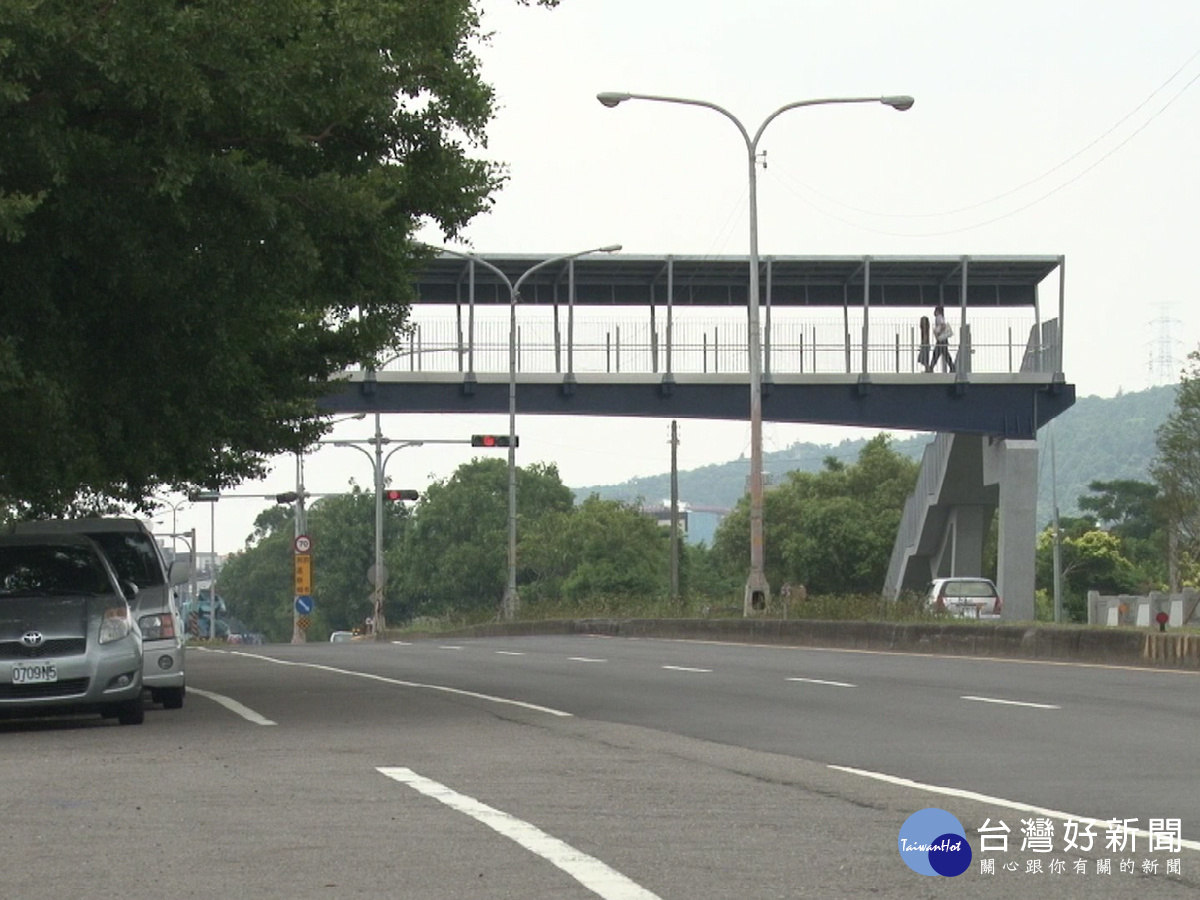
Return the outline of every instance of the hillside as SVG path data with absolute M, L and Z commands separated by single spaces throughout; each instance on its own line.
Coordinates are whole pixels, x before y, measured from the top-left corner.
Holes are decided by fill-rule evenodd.
M 1090 396 L 1081 398 L 1053 424 L 1060 514 L 1065 516 L 1078 514 L 1078 500 L 1091 481 L 1121 479 L 1149 480 L 1149 467 L 1155 455 L 1155 430 L 1174 409 L 1175 386 L 1164 386 L 1108 398 Z M 744 456 L 737 460 L 679 472 L 680 499 L 691 504 L 732 508 L 744 491 L 749 462 Z M 791 471 L 818 472 L 827 456 L 854 462 L 866 440 L 859 439 L 835 444 L 796 443 L 781 451 L 764 453 L 764 469 L 777 484 Z M 606 499 L 659 501 L 670 495 L 670 472 L 638 478 L 621 484 L 589 486 L 573 489 L 580 500 L 594 493 Z M 1049 520 L 1052 510 L 1050 427 L 1040 433 L 1039 520 Z M 895 440 L 893 446 L 899 453 L 919 459 L 931 435 L 924 434 Z

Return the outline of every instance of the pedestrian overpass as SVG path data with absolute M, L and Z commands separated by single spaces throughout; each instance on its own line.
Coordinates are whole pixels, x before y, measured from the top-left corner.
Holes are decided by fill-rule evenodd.
M 941 574 L 980 574 L 984 532 L 999 509 L 1000 579 L 1006 618 L 1033 618 L 1033 558 L 1036 535 L 1037 429 L 1072 405 L 1076 391 L 1063 375 L 1064 262 L 1061 256 L 774 256 L 760 259 L 762 414 L 764 422 L 802 422 L 938 433 L 906 511 L 884 590 L 893 596 Z M 473 260 L 443 253 L 424 264 L 415 281 L 410 331 L 386 362 L 375 370 L 352 371 L 332 385 L 322 407 L 334 412 L 507 413 L 511 387 L 519 413 L 747 420 L 749 407 L 748 257 L 590 255 L 547 264 L 553 255 L 479 255 L 507 277 L 507 283 Z M 926 373 L 919 361 L 919 320 L 941 304 L 954 329 L 955 372 Z M 540 264 L 524 281 L 515 305 L 509 286 Z

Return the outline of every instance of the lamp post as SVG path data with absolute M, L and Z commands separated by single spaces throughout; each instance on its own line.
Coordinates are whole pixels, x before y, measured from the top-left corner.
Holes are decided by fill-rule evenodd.
M 881 103 L 899 111 L 910 109 L 915 99 L 905 95 L 814 99 L 791 102 L 780 107 L 766 117 L 753 136 L 736 116 L 717 104 L 697 99 L 623 92 L 604 92 L 597 94 L 598 101 L 606 107 L 612 108 L 627 100 L 643 100 L 703 107 L 718 112 L 734 123 L 745 142 L 749 184 L 750 258 L 748 311 L 750 403 L 750 567 L 744 595 L 744 616 L 766 610 L 769 606 L 770 592 L 764 569 L 762 456 L 762 368 L 759 326 L 759 272 L 756 175 L 759 141 L 766 127 L 781 114 L 790 110 L 808 106 L 857 103 Z
M 502 603 L 502 616 L 508 620 L 515 618 L 519 605 L 516 581 L 517 534 L 515 446 L 516 440 L 516 311 L 522 284 L 535 272 L 552 264 L 569 261 L 593 253 L 610 253 L 620 251 L 621 245 L 615 244 L 557 256 L 543 260 L 522 273 L 514 284 L 499 268 L 476 255 L 442 248 L 432 248 L 448 254 L 477 263 L 492 272 L 508 287 L 510 294 L 510 314 L 508 392 L 509 437 L 508 456 L 508 549 L 506 588 Z
M 387 572 L 383 559 L 383 504 L 386 466 L 393 454 L 401 449 L 428 444 L 469 444 L 470 440 L 452 439 L 427 439 L 395 441 L 382 435 L 380 412 L 375 412 L 375 433 L 372 438 L 364 440 L 324 440 L 319 443 L 335 446 L 353 448 L 367 456 L 373 466 L 375 531 L 374 536 L 374 561 L 371 580 L 374 589 L 372 593 L 372 632 L 378 635 L 386 628 L 384 601 Z M 383 446 L 393 443 L 397 444 L 384 455 Z M 359 444 L 365 444 L 373 447 L 373 451 L 366 449 Z

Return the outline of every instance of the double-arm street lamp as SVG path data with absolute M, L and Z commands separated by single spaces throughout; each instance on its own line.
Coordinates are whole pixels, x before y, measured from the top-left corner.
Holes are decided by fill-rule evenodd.
M 375 437 L 364 440 L 332 440 L 320 442 L 334 446 L 351 447 L 365 454 L 371 461 L 373 468 L 375 517 L 374 558 L 371 581 L 374 589 L 372 595 L 373 606 L 372 621 L 372 631 L 376 634 L 382 633 L 386 627 L 384 605 L 386 570 L 383 559 L 383 507 L 386 464 L 394 453 L 407 447 L 420 446 L 427 442 L 422 440 L 394 441 L 382 435 L 380 412 L 375 412 Z M 385 456 L 383 452 L 384 445 L 395 443 Z M 373 453 L 358 445 L 366 443 L 374 448 Z
M 768 609 L 770 592 L 764 569 L 762 443 L 762 367 L 759 322 L 759 271 L 757 205 L 757 180 L 758 144 L 766 127 L 783 112 L 802 107 L 824 105 L 862 103 L 880 103 L 902 112 L 912 107 L 914 100 L 911 96 L 883 96 L 812 99 L 786 103 L 767 116 L 752 137 L 740 120 L 723 107 L 707 101 L 677 97 L 621 92 L 603 92 L 596 95 L 599 102 L 610 109 L 627 100 L 643 100 L 703 107 L 718 112 L 734 123 L 745 142 L 749 185 L 750 257 L 748 312 L 750 401 L 750 569 L 744 595 L 744 613 L 748 615 Z
M 431 248 L 478 264 L 494 273 L 507 287 L 510 294 L 510 319 L 508 385 L 509 440 L 508 445 L 508 551 L 506 588 L 502 603 L 502 615 L 506 620 L 515 618 L 519 605 L 516 581 L 517 540 L 516 471 L 515 459 L 516 443 L 516 311 L 522 285 L 534 273 L 550 265 L 568 261 L 594 253 L 610 253 L 619 251 L 622 245 L 614 244 L 548 258 L 529 268 L 519 276 L 515 283 L 499 268 L 477 255 L 441 248 Z

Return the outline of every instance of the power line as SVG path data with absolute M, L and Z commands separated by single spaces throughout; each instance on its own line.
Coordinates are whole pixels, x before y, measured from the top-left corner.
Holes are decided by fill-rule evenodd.
M 1077 174 L 1039 196 L 1016 208 L 976 223 L 944 230 L 921 232 L 903 232 L 871 227 L 836 214 L 797 194 L 794 186 L 776 177 L 779 182 L 815 211 L 842 223 L 868 232 L 897 237 L 929 237 L 956 234 L 976 229 L 1011 217 L 1043 202 L 1087 175 L 1129 143 L 1180 99 L 1200 78 L 1199 71 L 1177 91 L 1172 97 L 1121 141 Z M 1037 177 L 987 200 L 946 212 L 897 214 L 873 212 L 846 204 L 824 195 L 807 183 L 788 175 L 800 188 L 831 203 L 861 214 L 891 218 L 923 218 L 953 215 L 978 208 L 1008 197 L 1056 172 L 1097 144 L 1145 106 L 1180 74 L 1200 54 L 1198 50 L 1169 78 L 1119 121 L 1083 148 Z

